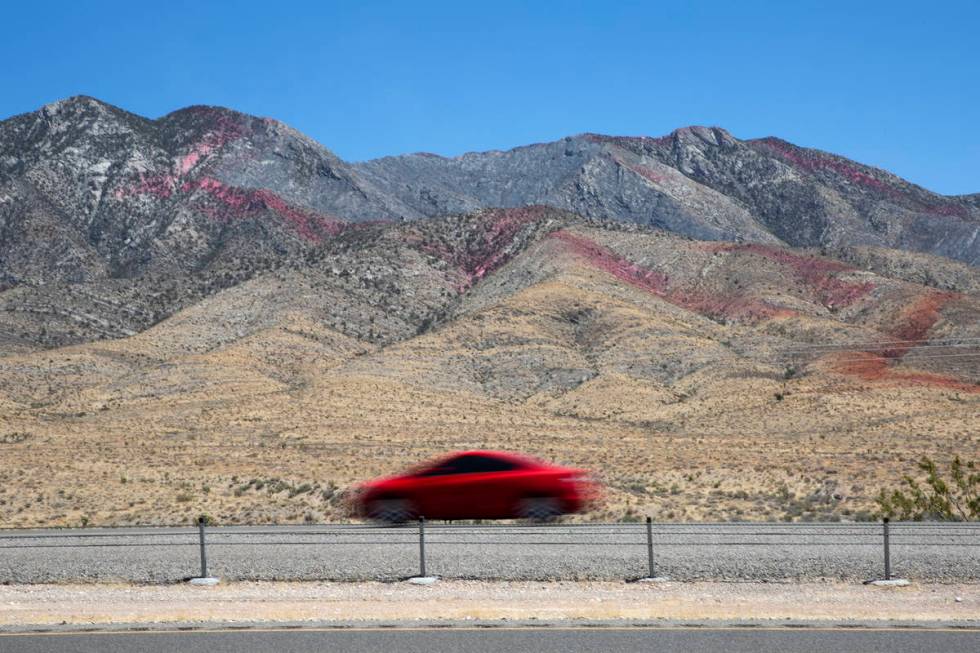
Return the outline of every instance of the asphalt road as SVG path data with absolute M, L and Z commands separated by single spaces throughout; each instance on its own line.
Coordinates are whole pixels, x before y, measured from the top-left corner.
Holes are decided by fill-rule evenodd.
M 793 653 L 839 651 L 877 653 L 913 653 L 974 652 L 980 649 L 980 631 L 900 630 L 765 630 L 641 629 L 578 629 L 544 628 L 540 629 L 492 630 L 443 629 L 363 630 L 230 631 L 0 635 L 0 649 L 5 653 L 119 653 L 131 651 L 150 653 L 180 651 L 184 653 L 242 653 L 272 651 L 291 653 L 319 651 L 372 652 L 388 650 L 404 653 L 436 653 L 462 650 L 478 653 L 507 651 L 562 652 L 623 651 L 760 653 L 772 652 Z
M 656 572 L 676 580 L 765 580 L 826 578 L 848 580 L 879 578 L 883 573 L 882 526 L 875 524 L 755 524 L 655 524 L 653 542 Z M 537 580 L 560 579 L 630 579 L 648 575 L 645 524 L 489 526 L 433 525 L 426 527 L 427 573 L 449 578 Z M 209 528 L 207 533 L 209 572 L 228 580 L 396 580 L 419 574 L 419 540 L 417 527 L 382 528 L 352 525 Z M 26 583 L 107 580 L 142 582 L 173 582 L 200 574 L 198 535 L 196 528 L 131 528 L 33 531 L 0 531 L 0 583 Z M 892 575 L 921 580 L 944 581 L 980 581 L 980 524 L 893 524 L 891 530 Z

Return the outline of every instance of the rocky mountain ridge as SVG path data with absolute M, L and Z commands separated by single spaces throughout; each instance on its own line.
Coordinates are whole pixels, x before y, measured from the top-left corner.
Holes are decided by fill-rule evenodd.
M 687 127 L 660 138 L 632 138 L 586 134 L 502 152 L 473 153 L 450 159 L 426 154 L 383 158 L 354 166 L 377 186 L 426 215 L 474 210 L 484 206 L 550 205 L 588 216 L 632 221 L 703 239 L 760 242 L 805 247 L 875 246 L 936 254 L 974 264 L 980 261 L 980 213 L 970 196 L 945 198 L 883 171 L 816 150 L 801 148 L 776 138 L 741 141 L 721 128 Z
M 276 121 L 212 107 L 189 107 L 152 121 L 86 97 L 75 97 L 0 122 L 0 283 L 8 285 L 36 280 L 72 281 L 95 277 L 131 277 L 147 271 L 184 272 L 226 265 L 247 266 L 266 256 L 291 256 L 328 238 L 352 222 L 407 220 L 500 207 L 547 205 L 595 218 L 636 222 L 703 239 L 755 242 L 810 247 L 873 246 L 936 254 L 974 264 L 980 260 L 980 209 L 975 196 L 947 197 L 931 193 L 883 171 L 772 138 L 741 141 L 719 128 L 689 127 L 659 138 L 629 138 L 586 134 L 501 152 L 472 153 L 453 158 L 417 154 L 348 164 L 309 138 Z
M 661 138 L 613 137 L 589 134 L 497 152 L 472 153 L 453 158 L 419 154 L 348 164 L 309 138 L 278 122 L 215 107 L 189 107 L 152 121 L 87 97 L 75 97 L 0 122 L 0 326 L 0 340 L 13 350 L 132 335 L 210 295 L 281 266 L 301 267 L 388 225 L 503 207 L 551 206 L 607 224 L 637 224 L 704 240 L 803 247 L 905 280 L 960 292 L 975 288 L 974 269 L 920 250 L 976 263 L 980 215 L 975 196 L 943 198 L 885 172 L 774 139 L 741 141 L 719 128 L 686 127 Z M 487 225 L 480 221 L 435 221 L 433 236 L 446 224 L 482 239 L 476 259 L 466 238 L 431 246 L 426 255 L 463 263 L 467 276 L 451 292 L 464 293 L 503 259 L 519 226 L 511 220 Z M 385 254 L 390 268 L 405 248 L 395 245 Z

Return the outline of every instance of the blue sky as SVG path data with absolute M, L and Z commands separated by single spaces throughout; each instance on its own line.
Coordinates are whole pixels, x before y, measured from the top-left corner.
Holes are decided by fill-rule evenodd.
M 0 28 L 0 118 L 24 112 L 63 97 L 84 93 L 152 118 L 189 104 L 215 104 L 281 120 L 315 138 L 344 158 L 352 160 L 426 150 L 445 155 L 551 140 L 583 131 L 654 136 L 688 124 L 720 125 L 742 138 L 774 135 L 883 167 L 940 193 L 980 193 L 980 2 L 573 2 L 287 2 L 275 2 L 5 2 Z

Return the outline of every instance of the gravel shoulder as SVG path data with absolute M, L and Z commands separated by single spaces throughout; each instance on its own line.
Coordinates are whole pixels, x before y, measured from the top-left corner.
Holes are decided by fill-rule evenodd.
M 653 530 L 655 572 L 681 581 L 860 581 L 881 577 L 884 571 L 881 526 L 873 524 L 656 524 Z M 527 581 L 620 581 L 648 576 L 645 526 L 641 524 L 510 526 L 434 526 L 426 529 L 427 572 L 447 579 Z M 353 525 L 222 527 L 207 530 L 209 573 L 234 581 L 397 581 L 419 573 L 418 529 L 413 526 L 387 529 Z M 197 529 L 179 528 L 133 528 L 30 531 L 0 531 L 0 584 L 96 582 L 172 583 L 200 573 Z M 980 528 L 970 524 L 896 524 L 891 531 L 892 574 L 922 582 L 980 582 Z
M 32 627 L 103 626 L 115 624 L 384 623 L 559 621 L 563 623 L 582 621 L 756 621 L 774 625 L 797 621 L 846 623 L 889 622 L 932 622 L 974 624 L 980 621 L 980 584 L 916 584 L 902 588 L 885 588 L 843 583 L 761 583 L 669 582 L 653 584 L 614 582 L 520 582 L 442 581 L 426 587 L 406 583 L 254 582 L 229 582 L 211 588 L 185 585 L 141 586 L 124 584 L 72 585 L 0 585 L 0 630 L 15 630 Z

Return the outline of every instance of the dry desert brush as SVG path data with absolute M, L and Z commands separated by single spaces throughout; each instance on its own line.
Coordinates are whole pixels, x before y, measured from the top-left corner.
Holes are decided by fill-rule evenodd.
M 908 521 L 936 520 L 951 521 L 980 521 L 980 474 L 974 461 L 964 463 L 957 455 L 949 465 L 948 476 L 944 475 L 932 459 L 925 457 L 918 463 L 918 467 L 926 476 L 923 483 L 909 475 L 904 476 L 903 487 L 889 491 L 882 489 L 876 500 L 882 516 Z

